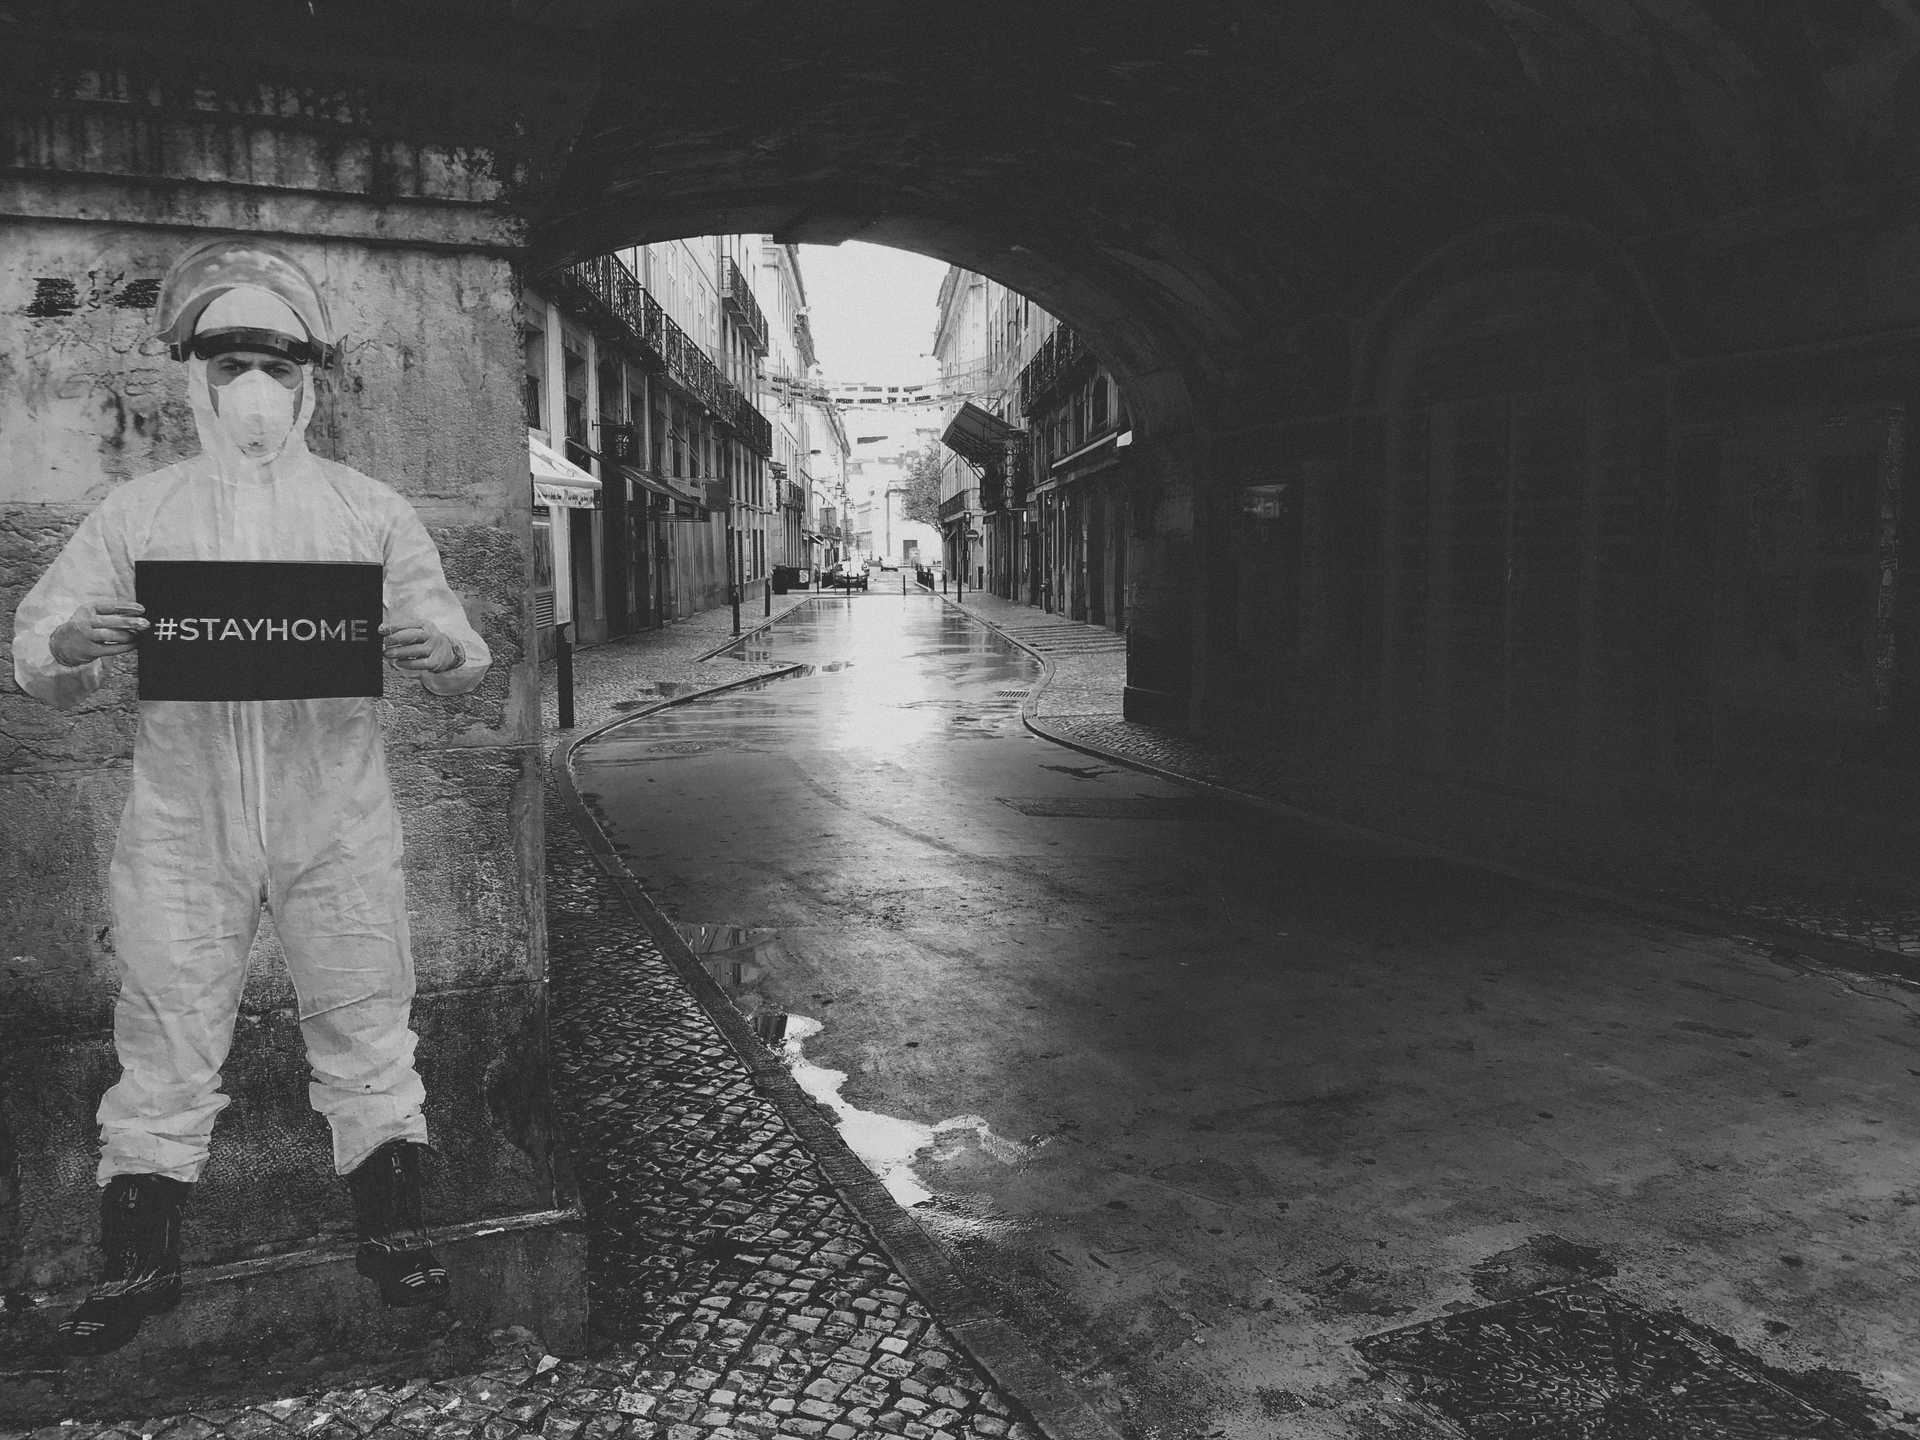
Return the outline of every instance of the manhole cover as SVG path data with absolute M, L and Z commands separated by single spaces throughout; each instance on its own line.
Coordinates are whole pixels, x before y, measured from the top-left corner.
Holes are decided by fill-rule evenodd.
M 1189 820 L 1211 819 L 1213 809 L 1198 799 L 1190 797 L 1063 797 L 999 797 L 1001 803 L 1027 816 L 1055 818 Z
M 1648 1314 L 1597 1287 L 1587 1286 L 1498 1304 L 1360 1340 L 1355 1346 L 1370 1364 L 1406 1373 L 1417 1399 L 1459 1425 L 1467 1436 L 1521 1440 L 1790 1440 L 1855 1440 L 1861 1433 L 1748 1370 L 1687 1329 Z

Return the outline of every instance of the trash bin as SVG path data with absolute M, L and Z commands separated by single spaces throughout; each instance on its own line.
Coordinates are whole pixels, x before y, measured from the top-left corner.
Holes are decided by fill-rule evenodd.
M 775 565 L 772 570 L 772 593 L 785 595 L 797 582 L 797 572 L 794 566 Z

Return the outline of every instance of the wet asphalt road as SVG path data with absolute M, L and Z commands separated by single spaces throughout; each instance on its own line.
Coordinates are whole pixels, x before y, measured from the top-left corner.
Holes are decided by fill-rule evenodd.
M 1786 1375 L 1820 1372 L 1843 1394 L 1920 1412 L 1919 1250 L 1914 995 L 1891 984 L 1812 971 L 1744 945 L 1563 905 L 1514 883 L 1237 810 L 1032 738 L 1018 718 L 1036 663 L 935 598 L 878 593 L 808 606 L 749 643 L 808 672 L 652 715 L 585 742 L 574 755 L 579 787 L 631 869 L 749 1011 L 786 1012 L 801 1079 L 841 1107 L 845 1131 L 919 1220 L 1096 1401 L 1141 1435 L 1371 1434 L 1402 1409 L 1353 1348 L 1366 1337 L 1540 1286 L 1597 1277 L 1640 1306 L 1677 1311 Z

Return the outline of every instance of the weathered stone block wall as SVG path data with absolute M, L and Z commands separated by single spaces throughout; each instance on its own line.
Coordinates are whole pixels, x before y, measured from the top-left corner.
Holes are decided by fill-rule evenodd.
M 310 437 L 313 448 L 393 485 L 413 502 L 439 545 L 450 582 L 494 654 L 494 670 L 474 693 L 445 700 L 392 673 L 382 707 L 395 789 L 403 817 L 429 1120 L 443 1148 L 435 1214 L 448 1221 L 551 1208 L 558 1199 L 546 1105 L 536 672 L 523 652 L 529 517 L 518 405 L 513 275 L 503 258 L 280 239 L 323 285 L 346 343 L 343 367 L 327 379 Z M 0 815 L 0 884 L 14 900 L 0 912 L 0 1004 L 10 1041 L 0 1054 L 0 1112 L 20 1169 L 12 1213 L 0 1215 L 13 1257 L 0 1287 L 27 1292 L 77 1282 L 91 1270 L 93 1107 L 114 1076 L 109 1017 L 116 984 L 104 877 L 127 784 L 134 708 L 132 663 L 74 713 L 57 712 L 18 691 L 10 668 L 13 608 L 74 526 L 115 484 L 197 450 L 180 364 L 141 353 L 155 283 L 193 231 L 14 220 L 0 250 L 0 431 Z M 324 1124 L 306 1110 L 305 1066 L 284 959 L 267 921 L 253 956 L 212 1165 L 188 1232 L 195 1257 L 229 1258 L 296 1246 L 347 1224 L 344 1196 L 332 1175 Z

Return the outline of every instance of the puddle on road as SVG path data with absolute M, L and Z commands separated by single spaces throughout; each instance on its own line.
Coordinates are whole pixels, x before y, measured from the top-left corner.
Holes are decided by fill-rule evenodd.
M 743 1014 L 756 1021 L 773 1008 L 758 991 L 759 981 L 777 970 L 784 954 L 776 930 L 752 929 L 728 925 L 676 922 L 675 926 L 704 967 Z
M 837 1129 L 855 1155 L 879 1178 L 899 1205 L 911 1207 L 932 1199 L 932 1193 L 920 1183 L 912 1168 L 912 1160 L 934 1141 L 936 1128 L 858 1108 L 842 1099 L 839 1092 L 848 1079 L 847 1073 L 815 1065 L 803 1055 L 804 1041 L 825 1029 L 821 1021 L 789 1013 L 781 1054 L 804 1092 L 833 1112 Z
M 955 1116 L 932 1126 L 859 1108 L 840 1096 L 848 1073 L 814 1064 L 804 1053 L 805 1042 L 823 1032 L 823 1021 L 783 1011 L 760 990 L 762 982 L 778 972 L 786 955 L 776 930 L 711 923 L 676 922 L 676 927 L 704 967 L 765 1043 L 779 1051 L 805 1094 L 829 1110 L 844 1141 L 904 1208 L 922 1205 L 935 1197 L 915 1172 L 914 1162 L 923 1156 L 934 1163 L 949 1163 L 974 1150 L 1002 1165 L 1013 1166 L 1028 1160 L 1040 1146 L 1024 1144 L 995 1134 L 984 1116 Z
M 804 1055 L 804 1042 L 823 1031 L 823 1022 L 799 1015 L 789 1015 L 781 1052 L 804 1092 L 834 1113 L 838 1130 L 850 1149 L 878 1177 L 902 1207 L 916 1207 L 936 1198 L 915 1172 L 914 1161 L 931 1150 L 930 1160 L 948 1160 L 973 1148 L 1003 1165 L 1012 1166 L 1028 1160 L 1038 1148 L 996 1135 L 983 1117 L 976 1115 L 955 1116 L 931 1126 L 859 1108 L 844 1100 L 839 1092 L 849 1078 L 845 1072 L 816 1065 Z

